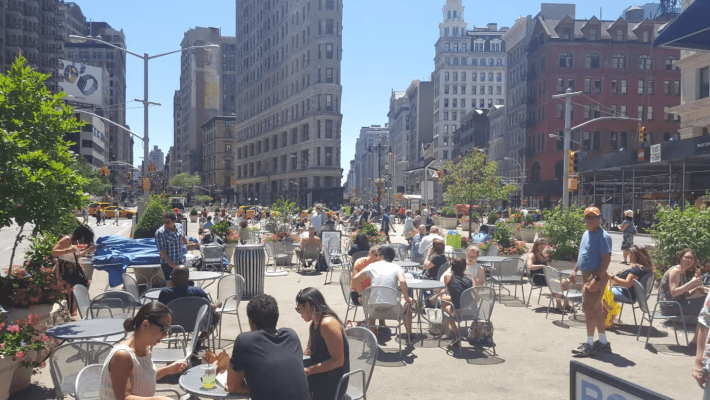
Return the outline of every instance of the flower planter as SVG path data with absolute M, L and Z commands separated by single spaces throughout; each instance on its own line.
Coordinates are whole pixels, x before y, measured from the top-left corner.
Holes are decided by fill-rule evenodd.
M 196 223 L 198 219 L 198 215 L 194 214 L 196 215 L 190 215 L 190 222 L 192 223 Z
M 0 356 L 0 400 L 7 400 L 9 396 L 10 389 L 15 371 L 20 365 L 20 362 L 13 360 L 12 357 Z
M 534 242 L 537 233 L 537 229 L 521 228 L 519 232 L 520 236 L 520 240 L 530 243 Z
M 53 308 L 53 305 L 42 304 L 35 307 L 31 309 L 29 308 L 13 308 L 6 313 L 7 321 L 15 321 L 19 319 L 23 320 L 27 320 L 30 314 L 35 314 L 39 316 L 39 320 L 36 324 L 32 324 L 35 329 L 39 329 L 46 324 L 49 318 Z
M 33 372 L 33 367 L 22 367 L 21 361 L 17 361 L 17 366 L 14 371 L 11 382 L 9 390 L 9 394 L 15 394 L 24 390 L 31 384 L 31 379 Z M 29 359 L 35 359 L 37 355 L 35 351 L 30 351 L 26 353 L 24 358 Z
M 569 270 L 574 268 L 577 262 L 567 261 L 551 260 L 550 262 L 550 266 L 559 271 Z
M 225 255 L 228 259 L 228 263 L 232 263 L 233 257 L 237 243 L 229 243 L 225 244 Z
M 235 210 L 229 210 L 229 215 L 233 217 L 235 217 L 238 211 L 239 210 L 233 209 Z
M 452 217 L 442 217 L 435 219 L 435 223 L 441 227 L 441 228 L 449 230 L 454 229 L 456 229 L 458 224 L 458 220 L 456 218 Z
M 471 224 L 471 228 L 473 233 L 478 233 L 480 229 L 480 223 L 478 222 L 472 222 Z M 461 224 L 461 230 L 464 231 L 468 232 L 469 230 L 469 225 L 468 221 L 462 221 Z

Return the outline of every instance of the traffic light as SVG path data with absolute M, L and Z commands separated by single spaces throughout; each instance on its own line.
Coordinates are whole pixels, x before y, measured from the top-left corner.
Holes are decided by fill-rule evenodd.
M 644 126 L 640 126 L 638 130 L 639 138 L 639 143 L 643 143 L 647 141 L 648 137 L 646 132 L 646 128 Z
M 568 191 L 570 192 L 578 190 L 578 179 L 576 178 L 570 178 L 568 181 Z
M 132 173 L 130 170 L 128 173 L 128 180 L 132 180 Z
M 101 167 L 100 172 L 101 175 L 108 176 L 110 175 L 110 172 L 108 168 L 106 167 Z
M 568 175 L 575 175 L 578 171 L 579 170 L 578 165 L 578 160 L 577 156 L 579 152 L 570 150 L 569 154 Z

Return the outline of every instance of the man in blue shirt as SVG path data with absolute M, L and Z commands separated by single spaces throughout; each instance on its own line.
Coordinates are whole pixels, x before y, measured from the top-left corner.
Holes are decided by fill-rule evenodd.
M 410 253 L 411 255 L 411 261 L 421 263 L 423 262 L 423 255 L 419 253 L 419 248 L 422 240 L 426 235 L 426 225 L 420 225 L 418 229 L 419 233 L 412 237 L 412 245 Z
M 316 204 L 315 209 L 311 216 L 311 224 L 314 228 L 317 235 L 320 237 L 322 225 L 326 221 L 322 217 L 322 207 L 320 204 Z
M 595 207 L 587 207 L 584 212 L 584 220 L 588 230 L 583 235 L 581 242 L 577 263 L 569 280 L 573 284 L 575 283 L 577 270 L 581 270 L 583 275 L 583 294 L 582 309 L 585 315 L 587 338 L 577 349 L 571 351 L 578 357 L 587 357 L 595 353 L 611 353 L 611 347 L 605 335 L 605 318 L 603 311 L 602 299 L 608 280 L 608 269 L 611 257 L 612 243 L 611 237 L 600 227 L 601 221 L 601 215 L 599 209 Z M 598 331 L 599 338 L 595 343 L 594 338 L 594 330 Z
M 182 224 L 176 224 L 176 215 L 170 212 L 163 215 L 164 225 L 155 232 L 155 241 L 161 257 L 160 264 L 167 282 L 170 279 L 172 270 L 180 265 L 185 263 L 186 258 L 183 251 L 183 246 L 187 246 L 187 250 L 192 250 L 198 247 L 198 243 L 189 243 L 183 231 Z
M 381 229 L 382 231 L 385 235 L 385 242 L 387 243 L 391 243 L 391 241 L 389 237 L 389 231 L 391 226 L 393 232 L 396 233 L 394 227 L 390 225 L 390 219 L 388 213 L 388 208 L 384 208 L 381 224 Z

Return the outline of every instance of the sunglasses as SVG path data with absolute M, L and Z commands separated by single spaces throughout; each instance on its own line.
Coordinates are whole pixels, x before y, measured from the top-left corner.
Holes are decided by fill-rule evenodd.
M 586 216 L 583 218 L 590 220 L 597 220 L 601 218 L 600 216 Z
M 161 333 L 167 335 L 171 334 L 171 326 L 169 325 L 165 325 L 158 322 L 153 321 L 149 321 L 150 323 L 159 327 L 161 331 Z

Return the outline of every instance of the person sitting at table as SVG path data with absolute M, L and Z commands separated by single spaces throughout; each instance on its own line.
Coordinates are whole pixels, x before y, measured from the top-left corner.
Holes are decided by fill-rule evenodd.
M 227 376 L 227 390 L 231 393 L 249 394 L 252 400 L 310 400 L 310 392 L 303 362 L 303 352 L 299 338 L 295 331 L 289 328 L 276 329 L 279 314 L 277 302 L 271 295 L 260 294 L 253 297 L 247 305 L 246 310 L 251 331 L 241 333 L 235 340 Z
M 418 253 L 423 256 L 427 256 L 428 258 L 428 253 L 435 239 L 439 239 L 443 241 L 446 239 L 439 235 L 439 227 L 433 224 L 429 229 L 429 234 L 424 237 L 421 241 L 419 246 Z
M 171 318 L 170 309 L 160 302 L 151 302 L 141 307 L 134 317 L 126 319 L 123 325 L 126 332 L 133 334 L 113 348 L 105 360 L 100 378 L 100 390 L 99 395 L 101 400 L 121 400 L 125 399 L 138 400 L 169 400 L 169 397 L 155 396 L 156 382 L 166 376 L 182 373 L 188 367 L 184 360 L 177 361 L 164 367 L 156 369 L 151 357 L 151 348 L 156 345 L 171 332 Z
M 305 217 L 296 222 L 295 227 L 296 229 L 300 228 L 304 228 L 305 230 L 307 223 L 307 218 Z
M 357 274 L 371 264 L 377 261 L 380 247 L 380 245 L 373 245 L 370 249 L 367 257 L 362 257 L 356 261 L 353 266 L 350 290 L 351 290 L 351 299 L 354 305 L 362 306 L 361 297 L 366 288 L 371 287 L 371 279 L 365 275 L 361 275 L 356 279 Z M 380 319 L 380 325 L 385 325 L 384 319 Z
M 392 262 L 395 257 L 395 252 L 393 248 L 389 247 L 380 247 L 378 250 L 378 256 L 377 261 L 369 265 L 354 276 L 353 280 L 358 281 L 364 276 L 370 277 L 372 286 L 383 286 L 402 291 L 404 302 L 404 308 L 407 312 L 404 319 L 408 342 L 412 341 L 412 314 L 411 305 L 413 301 L 409 296 L 407 284 L 404 276 L 404 272 L 402 268 Z M 378 332 L 374 324 L 376 320 L 372 319 L 367 322 L 374 334 Z
M 462 258 L 456 258 L 451 261 L 451 267 L 442 277 L 445 285 L 445 289 L 442 293 L 441 297 L 442 301 L 451 302 L 454 306 L 454 310 L 449 303 L 442 303 L 442 310 L 452 316 L 455 316 L 455 309 L 460 309 L 460 302 L 461 294 L 467 289 L 473 287 L 476 280 L 467 270 L 467 261 Z M 447 323 L 444 327 L 444 335 L 441 339 L 448 340 L 453 340 L 456 336 L 457 329 L 453 319 L 446 319 Z
M 325 224 L 330 226 L 335 228 L 336 222 L 333 218 L 332 214 L 328 214 L 327 212 L 326 217 L 326 219 Z
M 349 360 L 349 348 L 343 325 L 341 324 L 338 316 L 327 304 L 321 292 L 317 289 L 309 287 L 299 291 L 296 297 L 296 310 L 304 321 L 310 323 L 308 347 L 303 353 L 311 358 L 304 363 L 312 400 L 331 400 L 335 398 L 339 399 L 346 393 L 348 380 L 344 380 L 336 396 L 336 390 L 341 377 L 350 371 Z
M 201 242 L 202 245 L 214 243 L 216 243 L 220 245 L 224 245 L 225 244 L 223 240 L 218 234 L 211 232 L 211 230 L 207 229 L 206 228 L 203 232 L 203 236 Z
M 317 245 L 319 252 L 322 250 L 322 242 L 320 238 L 316 233 L 314 225 L 308 225 L 308 236 L 301 239 L 300 246 L 297 252 L 298 258 L 302 260 L 304 246 L 308 243 L 314 243 Z M 310 268 L 314 260 L 310 260 L 306 268 Z
M 680 254 L 680 263 L 666 271 L 660 282 L 658 300 L 661 301 L 674 301 L 679 302 L 684 316 L 694 316 L 699 314 L 703 306 L 703 302 L 708 290 L 703 284 L 700 274 L 701 270 L 695 251 L 689 248 L 684 248 Z M 663 315 L 677 315 L 679 311 L 677 305 L 661 304 L 661 311 Z M 694 276 L 689 282 L 685 273 L 690 270 L 695 272 Z
M 214 224 L 212 221 L 212 216 L 208 216 L 206 222 L 203 223 L 202 228 L 205 229 L 210 229 Z
M 240 224 L 239 235 L 241 244 L 243 245 L 247 243 L 246 242 L 251 240 L 251 231 L 248 227 L 248 221 L 245 219 L 243 219 Z
M 655 273 L 655 269 L 651 257 L 646 249 L 633 244 L 628 250 L 628 255 L 631 267 L 615 275 L 609 274 L 609 281 L 612 286 L 612 291 L 615 300 L 625 300 L 631 302 L 636 302 L 636 296 L 635 289 L 633 285 L 633 280 L 640 280 L 649 273 Z
M 547 282 L 544 273 L 544 267 L 549 265 L 546 251 L 548 243 L 546 239 L 542 238 L 538 238 L 533 244 L 526 257 L 526 266 L 530 272 L 532 283 L 538 286 L 547 286 Z M 570 282 L 567 278 L 562 278 L 560 283 L 564 291 L 568 290 Z M 556 295 L 557 308 L 560 310 L 562 309 L 561 297 Z
M 428 279 L 437 279 L 440 267 L 448 261 L 444 254 L 445 250 L 445 246 L 444 241 L 437 238 L 433 240 L 432 246 L 429 251 L 427 255 L 427 261 L 425 262 L 423 267 L 424 271 L 424 276 Z
M 73 315 L 76 311 L 76 302 L 72 292 L 75 285 L 80 284 L 88 287 L 91 281 L 86 275 L 78 260 L 80 258 L 91 254 L 96 248 L 94 244 L 94 233 L 88 224 L 78 226 L 71 235 L 63 235 L 53 248 L 51 255 L 56 258 L 56 263 L 54 269 L 56 281 L 62 280 L 68 285 L 67 294 L 70 311 Z M 77 247 L 77 245 L 82 245 L 89 246 L 82 250 Z
M 211 301 L 209 296 L 200 286 L 194 286 L 194 283 L 189 280 L 190 269 L 185 266 L 179 266 L 173 270 L 170 278 L 172 283 L 172 287 L 165 287 L 161 289 L 158 297 L 158 301 L 166 305 L 176 299 L 186 297 L 200 297 Z M 221 303 L 216 303 L 211 306 L 213 312 L 212 317 L 210 331 L 215 328 L 218 324 L 220 316 L 214 311 L 221 306 Z
M 187 250 L 192 250 L 198 247 L 198 243 L 190 243 L 185 235 L 182 224 L 176 224 L 176 217 L 173 212 L 164 213 L 163 220 L 164 225 L 155 232 L 155 243 L 161 257 L 160 262 L 161 268 L 167 282 L 169 280 L 173 269 L 185 263 L 186 258 L 183 251 L 186 246 Z
M 369 251 L 370 247 L 369 241 L 367 237 L 364 233 L 358 233 L 355 238 L 352 245 L 350 250 L 348 251 L 348 255 L 352 256 L 359 252 L 365 251 Z

